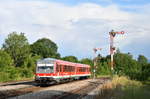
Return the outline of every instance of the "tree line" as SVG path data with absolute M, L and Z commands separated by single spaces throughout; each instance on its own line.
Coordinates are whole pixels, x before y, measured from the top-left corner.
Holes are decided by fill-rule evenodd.
M 37 60 L 43 58 L 47 58 L 49 57 L 77 63 L 88 64 L 91 66 L 91 71 L 92 73 L 94 68 L 93 65 L 93 59 L 85 58 L 84 58 L 80 60 L 76 57 L 74 56 L 69 56 L 61 57 L 60 53 L 58 51 L 58 47 L 56 43 L 47 38 L 43 38 L 39 39 L 32 44 L 29 44 L 28 40 L 24 33 L 21 33 L 13 32 L 8 35 L 3 44 L 0 50 L 0 81 L 18 80 L 20 79 L 33 77 L 35 71 L 36 63 Z M 150 79 L 150 64 L 145 56 L 141 55 L 138 56 L 138 59 L 133 59 L 133 56 L 129 53 L 121 53 L 119 50 L 115 53 L 114 58 L 114 73 L 118 75 L 122 75 L 130 77 L 131 79 L 142 80 L 146 80 Z M 99 55 L 95 58 L 97 58 L 96 69 L 96 75 L 107 75 L 111 74 L 110 65 L 110 55 L 105 56 L 107 57 L 101 57 L 103 56 Z

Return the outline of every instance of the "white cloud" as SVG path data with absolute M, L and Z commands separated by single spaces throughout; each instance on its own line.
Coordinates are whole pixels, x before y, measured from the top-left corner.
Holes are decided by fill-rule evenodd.
M 14 1 L 6 1 L 0 3 L 1 8 L 0 11 L 0 23 L 1 21 L 0 30 L 0 36 L 5 38 L 7 34 L 13 31 L 21 32 L 25 32 L 31 43 L 38 39 L 42 37 L 47 37 L 58 43 L 60 53 L 66 53 L 63 55 L 75 55 L 81 57 L 85 56 L 92 55 L 92 51 L 93 47 L 106 47 L 101 53 L 108 53 L 108 49 L 109 39 L 108 32 L 112 29 L 120 31 L 123 30 L 127 32 L 124 36 L 116 37 L 116 46 L 123 48 L 130 44 L 138 39 L 144 39 L 146 41 L 150 39 L 148 32 L 150 31 L 150 24 L 148 21 L 150 17 L 150 12 L 146 9 L 150 8 L 149 6 L 138 7 L 144 11 L 139 13 L 121 10 L 120 6 L 114 4 L 104 7 L 96 4 L 88 3 L 84 3 L 73 6 L 67 6 L 59 3 L 55 3 L 43 1 L 18 1 L 12 0 Z M 64 52 L 68 50 L 68 53 Z

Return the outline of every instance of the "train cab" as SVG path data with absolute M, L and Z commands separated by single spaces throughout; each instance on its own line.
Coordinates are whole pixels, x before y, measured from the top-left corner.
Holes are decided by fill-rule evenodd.
M 39 83 L 45 83 L 54 81 L 53 77 L 54 75 L 54 64 L 55 64 L 54 60 L 50 58 L 45 58 L 47 59 L 38 60 L 37 63 L 36 70 L 35 81 Z

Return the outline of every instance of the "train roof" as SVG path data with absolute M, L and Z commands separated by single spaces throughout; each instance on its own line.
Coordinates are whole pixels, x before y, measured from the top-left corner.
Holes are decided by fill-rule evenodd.
M 37 63 L 41 63 L 39 64 L 44 63 L 42 64 L 49 63 L 55 63 L 53 62 L 57 59 L 51 58 L 43 58 L 45 59 L 41 59 L 37 60 Z
M 45 59 L 41 59 L 36 62 L 39 63 L 54 63 L 55 62 L 59 64 L 66 65 L 70 65 L 80 67 L 91 67 L 89 65 L 85 64 L 77 63 L 65 61 L 52 58 L 43 58 Z

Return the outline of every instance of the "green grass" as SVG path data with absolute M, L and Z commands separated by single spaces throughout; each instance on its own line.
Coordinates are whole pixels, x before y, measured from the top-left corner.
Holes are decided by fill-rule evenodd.
M 18 74 L 17 76 L 13 77 L 11 77 L 11 75 L 14 76 L 13 74 L 2 72 L 0 72 L 0 83 L 7 82 L 20 81 L 24 80 L 22 81 L 27 80 L 33 80 L 35 78 L 33 76 L 29 77 L 22 77 Z
M 19 80 L 33 79 L 34 75 L 32 71 L 32 70 L 25 68 L 19 68 L 11 67 L 8 67 L 4 68 L 0 68 L 0 82 L 4 82 L 15 81 L 19 81 L 17 80 L 21 81 Z
M 106 84 L 102 86 L 101 90 L 98 96 L 97 95 L 97 99 L 150 99 L 150 85 L 148 84 L 144 84 L 138 81 L 132 80 L 128 79 L 130 78 L 124 77 L 114 77 L 112 81 L 112 82 Z

